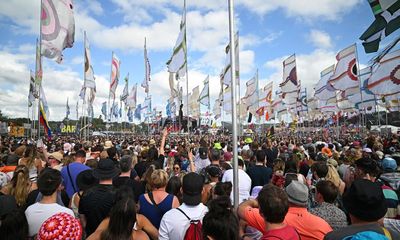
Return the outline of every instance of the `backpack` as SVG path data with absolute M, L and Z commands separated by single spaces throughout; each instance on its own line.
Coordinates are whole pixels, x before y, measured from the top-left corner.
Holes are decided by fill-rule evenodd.
M 194 220 L 190 219 L 184 211 L 179 208 L 175 208 L 179 211 L 189 220 L 190 224 L 187 230 L 183 239 L 186 240 L 201 240 L 203 239 L 202 230 L 202 224 L 200 220 Z
M 353 235 L 343 238 L 343 240 L 392 240 L 391 234 L 390 233 L 386 228 L 382 228 L 384 235 L 380 233 L 373 231 L 365 231 L 359 232 Z

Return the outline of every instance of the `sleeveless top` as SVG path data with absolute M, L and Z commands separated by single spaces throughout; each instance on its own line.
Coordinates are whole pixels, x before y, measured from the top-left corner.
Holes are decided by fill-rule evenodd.
M 163 215 L 172 208 L 173 199 L 174 195 L 170 194 L 167 195 L 161 202 L 157 204 L 159 206 L 155 207 L 152 203 L 147 201 L 143 193 L 141 196 L 140 194 L 139 200 L 140 208 L 139 213 L 142 214 L 149 219 L 149 220 L 153 225 L 154 227 L 158 229 Z

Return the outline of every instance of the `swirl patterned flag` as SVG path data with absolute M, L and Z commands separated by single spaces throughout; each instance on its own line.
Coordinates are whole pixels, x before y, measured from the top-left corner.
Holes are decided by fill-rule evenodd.
M 336 57 L 337 63 L 334 71 L 331 77 L 328 82 L 332 85 L 335 89 L 344 91 L 350 88 L 357 87 L 359 86 L 357 63 L 356 54 L 356 45 L 354 44 L 339 52 Z
M 55 59 L 59 64 L 62 60 L 62 51 L 66 48 L 71 48 L 74 42 L 75 28 L 74 16 L 73 11 L 73 4 L 72 0 L 42 0 L 41 19 L 41 54 L 48 58 Z
M 112 57 L 111 73 L 110 88 L 110 98 L 114 100 L 115 98 L 115 92 L 118 84 L 119 78 L 120 61 L 119 60 L 115 54 L 113 52 Z

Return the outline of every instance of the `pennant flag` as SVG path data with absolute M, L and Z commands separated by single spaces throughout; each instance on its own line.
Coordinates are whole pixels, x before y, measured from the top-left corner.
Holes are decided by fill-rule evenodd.
M 70 114 L 69 99 L 70 98 L 67 98 L 66 107 L 66 116 L 67 120 Z
M 138 105 L 135 110 L 134 114 L 134 118 L 138 119 L 140 122 L 141 118 L 141 108 L 142 110 L 141 104 L 138 104 Z
M 145 39 L 144 52 L 144 56 L 145 72 L 145 76 L 143 81 L 141 85 L 145 90 L 145 93 L 148 93 L 149 91 L 149 83 L 151 79 L 150 77 L 151 73 L 150 63 L 148 57 L 147 52 L 146 41 Z
M 115 118 L 118 118 L 119 112 L 118 104 L 116 101 L 113 105 L 112 109 L 113 109 L 112 113 Z
M 280 85 L 283 96 L 282 100 L 286 105 L 290 105 L 295 104 L 298 97 L 298 93 L 300 88 L 300 83 L 297 77 L 296 64 L 296 59 L 294 54 L 284 60 L 283 65 L 283 81 Z
M 133 86 L 129 95 L 127 99 L 126 103 L 129 108 L 134 108 L 136 107 L 137 99 L 137 84 Z
M 260 107 L 256 112 L 257 115 L 259 116 L 263 116 L 264 114 L 265 107 Z
M 204 86 L 200 94 L 198 101 L 205 106 L 210 106 L 209 91 L 209 76 L 207 76 L 207 77 L 204 81 Z
M 38 96 L 37 97 L 37 92 L 35 82 L 35 77 L 33 72 L 31 69 L 30 74 L 30 83 L 28 99 L 28 107 L 30 107 L 34 104 L 33 103 Z
M 171 110 L 170 106 L 171 108 L 170 99 L 168 99 L 167 102 L 166 109 L 166 113 L 167 117 L 171 117 Z
M 231 64 L 230 53 L 231 47 L 230 49 L 230 44 L 228 44 L 225 49 L 226 57 L 226 64 L 221 76 L 223 84 L 228 86 L 229 87 L 232 81 L 231 70 L 230 72 Z M 239 60 L 239 35 L 237 31 L 234 37 L 235 51 L 235 67 L 236 81 L 237 85 L 240 85 L 240 81 Z
M 126 101 L 129 95 L 128 90 L 128 86 L 129 72 L 125 78 L 125 84 L 122 94 L 120 96 L 120 101 L 123 101 L 125 104 L 126 106 L 127 102 L 128 101 Z
M 382 40 L 400 27 L 400 1 L 396 0 L 369 0 L 369 3 L 375 16 L 375 20 L 361 36 L 360 38 L 363 42 L 364 49 L 366 53 L 370 53 L 378 51 L 380 42 Z
M 179 92 L 176 86 L 174 77 L 174 73 L 172 72 L 170 72 L 169 75 L 169 84 L 171 96 L 174 97 L 174 98 L 179 96 Z
M 52 134 L 51 131 L 50 127 L 48 123 L 48 119 L 50 116 L 49 110 L 46 97 L 42 86 L 40 88 L 39 111 L 39 119 L 40 123 L 44 128 L 46 134 L 49 139 L 50 139 Z
M 128 114 L 127 112 L 128 120 L 129 122 L 133 122 L 133 112 L 131 108 L 128 108 Z
M 36 61 L 35 78 L 35 82 L 37 85 L 41 85 L 43 72 L 42 71 L 42 62 L 40 50 L 40 44 L 38 40 L 36 40 Z
M 63 1 L 59 0 L 42 0 L 41 19 L 41 54 L 46 57 L 53 59 L 55 58 L 59 64 L 62 60 L 62 52 L 65 48 L 69 48 L 73 47 L 75 31 L 75 26 L 72 0 L 67 0 Z
M 326 100 L 331 98 L 335 96 L 336 95 L 336 91 L 330 83 L 328 82 L 334 72 L 334 69 L 335 65 L 331 65 L 320 73 L 320 79 L 314 88 L 315 92 L 315 97 L 321 100 Z
M 375 71 L 373 71 L 371 76 L 368 81 L 367 86 L 369 90 L 373 93 L 377 95 L 392 95 L 400 92 L 400 50 L 396 50 L 387 54 L 379 61 Z
M 120 62 L 116 55 L 113 52 L 112 57 L 111 71 L 110 82 L 110 93 L 109 95 L 112 100 L 115 100 L 115 94 L 119 79 L 120 71 Z
M 187 69 L 187 57 L 186 36 L 186 0 L 184 0 L 184 5 L 181 22 L 180 25 L 180 32 L 173 50 L 173 53 L 170 59 L 167 63 L 168 69 L 169 72 L 176 73 L 176 79 L 178 79 L 185 76 Z
M 358 74 L 356 54 L 356 45 L 354 44 L 339 52 L 336 56 L 337 62 L 335 69 L 331 77 L 328 82 L 332 85 L 335 89 L 343 91 L 347 89 L 360 86 L 357 75 Z
M 90 47 L 89 42 L 86 35 L 86 30 L 84 33 L 84 46 L 85 50 L 84 69 L 84 86 L 87 88 L 95 89 L 96 87 L 94 73 L 91 60 Z
M 107 117 L 107 102 L 106 101 L 102 103 L 102 106 L 101 111 L 105 118 Z

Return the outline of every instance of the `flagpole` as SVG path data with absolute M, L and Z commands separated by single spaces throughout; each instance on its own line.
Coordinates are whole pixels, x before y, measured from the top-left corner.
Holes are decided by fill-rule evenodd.
M 108 105 L 106 109 L 107 121 L 109 123 L 111 119 L 112 114 L 111 111 L 110 105 L 111 91 L 112 74 L 112 64 L 114 52 L 112 51 L 111 65 L 110 74 L 110 87 L 109 92 Z
M 40 104 L 41 92 L 41 82 L 42 81 L 38 82 L 36 80 L 35 78 L 35 83 L 37 85 L 37 89 L 39 89 L 38 94 L 38 110 L 37 108 L 38 116 L 38 124 L 37 126 L 38 128 L 37 138 L 39 141 L 40 137 L 40 108 L 41 102 Z M 41 48 L 41 32 L 42 30 L 41 17 L 40 18 L 40 26 L 39 43 L 37 39 L 37 44 L 39 44 L 39 56 L 39 60 L 41 68 L 44 68 L 42 67 Z M 36 78 L 38 74 L 38 67 L 36 63 L 36 68 L 35 77 Z M 40 9 L 40 16 L 41 16 L 42 4 L 42 0 L 41 2 Z M 43 70 L 42 72 L 42 77 L 43 75 Z
M 233 156 L 233 186 L 234 204 L 235 210 L 238 206 L 239 202 L 239 198 L 238 193 L 239 193 L 238 184 L 238 155 L 237 148 L 238 150 L 237 141 L 237 121 L 236 114 L 237 116 L 236 95 L 236 65 L 234 41 L 234 11 L 233 0 L 228 0 L 229 12 L 229 29 L 230 43 L 231 49 L 230 54 L 231 66 L 232 86 L 231 93 L 232 103 L 232 124 L 233 132 L 232 130 Z
M 187 53 L 188 49 L 187 44 L 187 34 L 186 28 L 187 30 L 186 12 L 186 0 L 184 0 L 184 16 L 185 28 L 184 32 L 186 48 L 185 60 L 186 64 L 186 87 L 187 85 L 186 92 L 186 106 L 187 124 L 187 130 L 190 135 L 189 124 L 189 94 L 189 83 L 188 78 L 189 80 L 188 74 L 188 70 Z
M 363 112 L 365 115 L 365 110 L 363 96 L 361 83 L 360 74 L 360 70 L 358 58 L 358 54 L 357 45 L 355 44 L 354 43 L 355 47 L 356 62 L 357 66 L 357 78 L 359 86 L 359 88 L 361 99 L 361 105 L 363 110 L 362 111 L 360 115 L 361 115 L 361 123 L 360 121 L 361 127 L 361 133 L 362 133 L 365 131 L 363 130 L 364 126 L 364 119 Z

